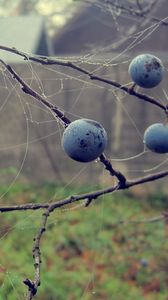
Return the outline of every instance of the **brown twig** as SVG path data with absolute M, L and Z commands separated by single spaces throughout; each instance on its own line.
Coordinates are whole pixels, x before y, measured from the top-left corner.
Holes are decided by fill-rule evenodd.
M 36 204 L 28 203 L 30 204 L 21 205 L 5 206 L 1 206 L 0 208 L 0 212 L 3 213 L 9 212 L 20 211 L 32 210 L 36 210 L 48 208 L 49 204 L 44 204 L 40 203 Z

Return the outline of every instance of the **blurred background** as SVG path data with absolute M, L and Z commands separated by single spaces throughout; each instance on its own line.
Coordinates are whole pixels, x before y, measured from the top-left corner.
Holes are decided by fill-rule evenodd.
M 91 300 L 95 299 L 114 300 L 168 300 L 168 262 L 167 255 L 168 245 L 167 241 L 168 227 L 162 216 L 168 210 L 167 193 L 167 178 L 162 180 L 133 188 L 129 191 L 103 197 L 87 209 L 83 207 L 85 203 L 65 208 L 54 213 L 49 219 L 48 230 L 42 242 L 42 283 L 36 299 L 44 300 Z M 150 53 L 160 58 L 165 66 L 164 80 L 158 87 L 148 90 L 137 88 L 138 91 L 152 96 L 163 104 L 168 104 L 167 76 L 168 52 L 167 32 L 168 24 L 168 8 L 166 0 L 155 1 L 135 0 L 88 0 L 84 1 L 62 0 L 0 0 L 0 45 L 11 47 L 28 54 L 53 57 L 66 63 L 71 62 L 102 77 L 131 87 L 131 80 L 128 74 L 128 67 L 133 57 L 142 53 Z M 58 122 L 48 110 L 34 99 L 23 93 L 20 87 L 1 65 L 0 80 L 0 142 L 0 190 L 1 204 L 5 205 L 56 201 L 68 196 L 112 185 L 114 181 L 97 161 L 87 164 L 77 163 L 66 156 L 62 149 L 61 138 L 63 131 Z M 108 133 L 108 144 L 105 152 L 114 166 L 131 179 L 163 170 L 167 168 L 167 155 L 157 155 L 144 149 L 143 138 L 144 130 L 153 123 L 165 122 L 165 114 L 155 106 L 126 94 L 114 87 L 97 81 L 92 81 L 84 75 L 67 67 L 55 65 L 41 65 L 9 52 L 0 50 L 0 56 L 6 63 L 10 64 L 27 83 L 44 97 L 57 106 L 72 120 L 80 118 L 88 118 L 96 120 L 102 124 Z M 36 212 L 14 213 L 1 215 L 0 238 L 1 245 L 0 256 L 0 299 L 6 300 L 25 299 L 26 289 L 22 283 L 23 279 L 33 275 L 33 263 L 31 255 L 32 240 L 40 224 L 41 211 Z
M 145 1 L 140 1 L 140 9 L 136 1 L 112 1 L 108 4 L 104 1 L 56 1 L 7 1 L 1 1 L 0 16 L 0 28 L 1 44 L 15 48 L 23 52 L 49 56 L 73 62 L 104 78 L 114 80 L 126 85 L 130 83 L 128 68 L 131 59 L 138 54 L 146 52 L 154 54 L 162 60 L 166 69 L 168 44 L 165 38 L 167 31 L 166 19 L 167 7 L 164 0 L 152 5 Z M 140 176 L 147 170 L 155 168 L 165 160 L 165 155 L 157 155 L 147 152 L 130 160 L 123 160 L 144 152 L 143 137 L 144 130 L 153 123 L 164 121 L 165 116 L 158 108 L 124 93 L 113 87 L 96 81 L 92 82 L 86 76 L 69 68 L 57 66 L 44 66 L 26 61 L 22 57 L 6 51 L 1 51 L 1 56 L 4 61 L 12 64 L 19 74 L 36 90 L 62 109 L 73 120 L 81 117 L 94 119 L 102 123 L 108 134 L 108 146 L 105 153 L 113 160 L 113 164 L 131 177 Z M 65 156 L 62 150 L 58 125 L 45 108 L 41 106 L 28 96 L 24 95 L 16 83 L 2 70 L 0 78 L 1 106 L 1 130 L 0 135 L 2 143 L 1 152 L 1 168 L 15 168 L 17 172 L 21 168 L 19 179 L 38 184 L 47 180 L 61 181 L 68 182 L 70 176 L 74 176 L 84 165 L 76 163 Z M 94 163 L 89 164 L 81 175 L 79 184 L 96 183 L 101 181 L 102 168 Z M 167 73 L 166 71 L 164 82 L 156 88 L 145 91 L 141 90 L 167 104 L 167 93 L 166 89 Z M 29 127 L 29 135 L 28 148 L 26 151 L 27 131 Z M 98 171 L 101 178 L 95 177 Z

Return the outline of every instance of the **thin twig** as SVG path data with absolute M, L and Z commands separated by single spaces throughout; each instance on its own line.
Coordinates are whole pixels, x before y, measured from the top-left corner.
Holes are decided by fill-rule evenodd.
M 160 215 L 155 217 L 143 219 L 130 220 L 128 219 L 124 220 L 120 220 L 114 223 L 111 223 L 106 225 L 106 228 L 111 229 L 113 229 L 121 225 L 127 225 L 136 224 L 155 223 L 163 221 L 165 221 L 165 217 L 164 215 Z

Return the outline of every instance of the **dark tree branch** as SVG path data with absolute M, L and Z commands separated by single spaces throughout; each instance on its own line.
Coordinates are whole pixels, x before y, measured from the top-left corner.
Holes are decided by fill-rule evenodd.
M 119 186 L 123 188 L 125 187 L 126 181 L 126 177 L 119 171 L 115 170 L 112 166 L 111 162 L 106 158 L 105 154 L 101 154 L 99 158 L 100 158 L 100 160 L 104 165 L 106 170 L 108 170 L 111 176 L 115 176 L 118 180 L 119 182 Z
M 0 208 L 0 212 L 3 213 L 9 212 L 20 211 L 32 210 L 36 210 L 48 208 L 49 204 L 41 204 L 43 203 L 34 204 L 30 203 L 30 204 L 21 205 L 5 206 L 1 206 Z
M 75 70 L 81 73 L 82 74 L 86 75 L 92 80 L 94 80 L 102 82 L 115 87 L 125 92 L 130 95 L 134 96 L 139 99 L 150 103 L 158 107 L 164 111 L 166 111 L 166 107 L 157 100 L 145 94 L 130 90 L 129 88 L 117 82 L 103 78 L 92 73 L 90 71 L 83 68 L 71 62 L 67 61 L 58 60 L 49 58 L 50 57 L 37 56 L 33 56 L 17 50 L 14 48 L 12 48 L 0 45 L 0 49 L 6 51 L 11 52 L 20 56 L 27 60 L 30 60 L 39 63 L 43 65 L 57 65 L 67 67 Z M 0 61 L 8 70 L 17 81 L 22 85 L 23 89 L 24 92 L 29 94 L 44 104 L 56 114 L 58 118 L 62 119 L 64 122 L 64 124 L 68 124 L 70 121 L 64 115 L 61 111 L 58 111 L 58 108 L 54 106 L 54 105 L 50 103 L 36 92 L 33 91 L 16 73 L 11 67 L 1 60 Z
M 141 100 L 145 101 L 154 105 L 160 108 L 165 111 L 166 111 L 166 106 L 165 106 L 158 101 L 152 97 L 141 93 L 136 92 L 135 90 L 131 90 L 131 89 L 125 86 L 120 84 L 120 83 L 110 80 L 102 78 L 96 75 L 92 75 L 94 74 L 90 75 L 90 79 L 95 80 L 97 80 L 113 86 L 114 86 L 119 89 L 122 90 L 128 94 L 132 95 Z
M 95 200 L 99 197 L 103 195 L 112 193 L 115 191 L 128 189 L 134 186 L 142 184 L 147 183 L 164 178 L 164 177 L 168 176 L 168 170 L 149 175 L 132 180 L 126 180 L 124 185 L 121 185 L 117 184 L 108 188 L 104 189 L 102 189 L 87 193 L 84 194 L 71 196 L 61 200 L 59 200 L 55 202 L 51 205 L 48 203 L 42 204 L 44 203 L 32 204 L 33 203 L 21 205 L 5 206 L 1 206 L 0 208 L 0 212 L 2 213 L 27 210 L 32 210 L 47 209 L 50 207 L 51 211 L 53 211 L 58 208 L 83 200 L 89 200 L 87 199 Z
M 54 114 L 65 128 L 70 122 L 70 121 L 58 107 L 51 103 L 43 97 L 38 93 L 31 88 L 14 70 L 11 66 L 7 64 L 2 60 L 0 58 L 0 62 L 6 67 L 9 72 L 13 77 L 21 86 L 23 92 L 29 95 L 37 100 L 50 110 L 50 111 L 54 113 Z
M 32 300 L 35 295 L 36 295 L 38 287 L 40 286 L 40 273 L 41 267 L 40 269 L 41 261 L 41 257 L 40 244 L 43 233 L 47 230 L 46 229 L 47 220 L 49 216 L 49 208 L 43 213 L 42 218 L 42 220 L 41 225 L 37 234 L 35 238 L 34 239 L 34 243 L 32 252 L 33 252 L 34 263 L 35 273 L 34 280 L 26 279 L 23 281 L 26 286 L 27 284 L 28 288 L 28 293 L 27 300 Z

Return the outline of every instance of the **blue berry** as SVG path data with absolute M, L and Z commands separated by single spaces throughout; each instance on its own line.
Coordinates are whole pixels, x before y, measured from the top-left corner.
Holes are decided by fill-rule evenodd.
M 164 67 L 160 59 L 150 54 L 142 54 L 140 55 L 135 57 L 131 62 L 129 66 L 129 70 L 128 71 L 132 79 L 135 83 L 141 87 L 146 88 L 152 88 L 156 86 L 162 81 L 164 73 Z
M 152 125 L 147 128 L 144 134 L 144 142 L 148 149 L 149 149 L 154 152 L 159 153 L 168 153 L 168 125 L 165 125 L 161 123 L 157 123 Z
M 78 119 L 69 124 L 67 128 L 65 130 L 63 134 L 62 141 L 62 145 L 65 151 L 69 157 L 77 161 L 82 162 L 88 162 L 92 161 L 96 159 L 101 155 L 105 148 L 107 143 L 107 135 L 105 130 L 102 126 L 102 125 L 97 122 L 93 120 L 87 119 Z

